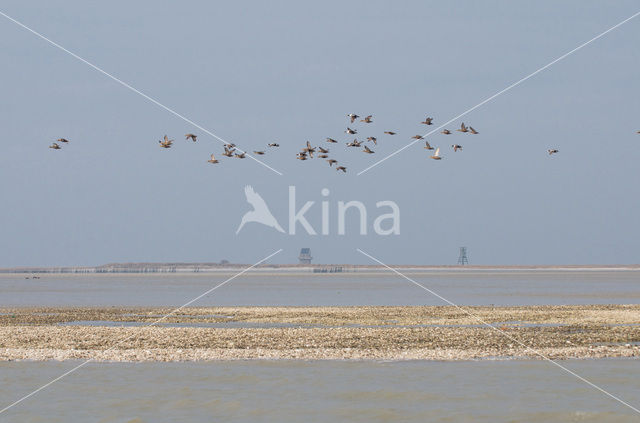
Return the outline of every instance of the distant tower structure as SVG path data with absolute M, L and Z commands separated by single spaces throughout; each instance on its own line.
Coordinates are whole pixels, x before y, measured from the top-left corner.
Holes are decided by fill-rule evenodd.
M 468 265 L 469 263 L 467 255 L 467 247 L 460 247 L 459 252 L 458 265 Z
M 299 259 L 299 263 L 302 264 L 311 264 L 312 256 L 311 258 L 310 252 L 310 248 L 302 248 L 300 252 Z

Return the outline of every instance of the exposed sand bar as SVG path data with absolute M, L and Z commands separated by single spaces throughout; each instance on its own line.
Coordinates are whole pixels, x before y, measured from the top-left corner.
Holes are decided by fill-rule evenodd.
M 495 330 L 453 307 L 260 307 L 187 308 L 164 320 L 158 326 L 147 326 L 172 309 L 162 308 L 35 308 L 0 309 L 0 360 L 44 360 L 93 359 L 99 361 L 177 361 L 245 359 L 364 359 L 387 360 L 423 359 L 434 360 L 460 360 L 490 358 L 541 358 L 535 352 L 519 344 L 514 339 L 553 359 L 579 358 L 640 357 L 640 305 L 595 305 L 578 306 L 467 307 L 467 311 L 500 329 Z

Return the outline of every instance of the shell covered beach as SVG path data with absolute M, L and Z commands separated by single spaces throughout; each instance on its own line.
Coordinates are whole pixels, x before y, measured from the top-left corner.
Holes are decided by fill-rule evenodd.
M 252 359 L 344 360 L 414 360 L 539 359 L 543 356 L 553 359 L 627 357 L 640 357 L 640 305 L 579 305 L 575 306 L 457 307 L 441 306 L 238 307 L 185 308 L 164 318 L 172 308 L 0 308 L 0 361 L 92 359 L 96 361 L 203 361 Z

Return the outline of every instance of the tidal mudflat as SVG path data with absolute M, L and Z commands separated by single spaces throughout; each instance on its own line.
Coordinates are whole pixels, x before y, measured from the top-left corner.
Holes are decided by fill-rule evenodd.
M 432 306 L 312 307 L 224 307 L 186 308 L 161 320 L 171 308 L 0 308 L 0 361 L 91 359 L 98 361 L 202 361 L 254 359 L 351 360 L 414 360 L 531 359 L 541 358 L 540 354 L 553 359 L 631 357 L 640 356 L 640 305 L 583 305 L 571 306 L 464 307 Z

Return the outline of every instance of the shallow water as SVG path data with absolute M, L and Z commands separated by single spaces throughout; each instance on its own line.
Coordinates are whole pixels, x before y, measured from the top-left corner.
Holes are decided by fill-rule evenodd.
M 365 422 L 427 421 L 444 422 L 637 422 L 640 415 L 547 362 L 539 361 L 405 362 L 350 362 L 238 361 L 210 363 L 91 363 L 1 415 L 0 421 L 19 422 L 172 422 L 176 421 L 201 422 L 315 422 L 338 421 Z M 565 366 L 635 406 L 639 405 L 640 381 L 635 360 L 610 359 L 560 362 Z M 79 362 L 0 362 L 0 408 L 4 406 L 76 365 Z
M 439 270 L 418 273 L 406 272 L 408 276 L 453 302 L 462 305 L 488 305 L 633 304 L 640 302 L 640 270 L 591 270 L 587 271 L 521 270 L 481 271 Z M 5 306 L 180 306 L 227 279 L 234 274 L 85 274 L 43 274 L 39 280 L 24 279 L 24 275 L 0 274 L 0 305 Z M 443 301 L 391 272 L 320 274 L 305 273 L 269 274 L 244 274 L 196 302 L 192 306 L 292 305 L 444 305 Z
M 485 422 L 637 422 L 639 415 L 548 362 L 536 361 L 408 362 L 371 362 L 235 361 L 203 363 L 91 363 L 1 415 L 0 422 L 58 422 L 81 421 L 112 422 L 211 422 L 333 421 L 378 422 L 417 421 L 456 422 L 462 421 Z M 640 271 L 510 271 L 449 271 L 407 272 L 408 276 L 457 304 L 471 305 L 602 304 L 631 304 L 640 301 Z M 24 279 L 24 275 L 0 275 L 0 306 L 180 306 L 228 278 L 233 274 L 42 275 L 41 279 Z M 392 273 L 379 272 L 339 274 L 245 274 L 191 305 L 195 306 L 278 305 L 444 305 L 443 301 Z M 609 360 L 562 361 L 567 367 L 637 407 L 640 396 L 638 360 Z M 0 409 L 74 367 L 80 362 L 0 362 Z

